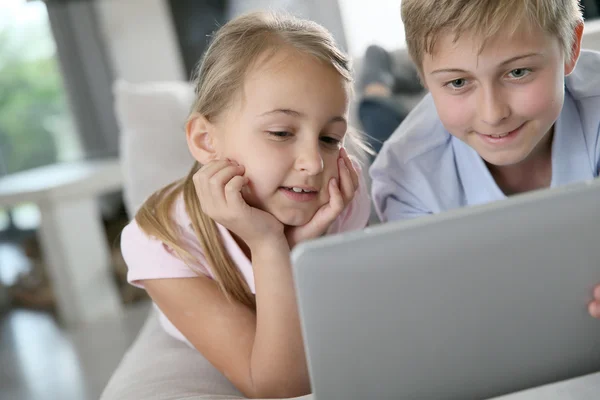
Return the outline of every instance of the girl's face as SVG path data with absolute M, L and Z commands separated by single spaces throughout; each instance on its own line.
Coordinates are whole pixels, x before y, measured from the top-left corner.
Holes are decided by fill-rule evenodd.
M 338 178 L 337 161 L 347 128 L 349 96 L 349 86 L 334 68 L 309 55 L 303 54 L 293 49 L 284 49 L 269 57 L 262 55 L 247 73 L 242 92 L 229 108 L 214 123 L 213 144 L 219 159 L 229 158 L 244 166 L 249 183 L 243 195 L 248 204 L 270 213 L 284 224 L 294 226 L 304 225 L 311 219 L 318 209 L 329 201 L 328 183 L 331 178 Z

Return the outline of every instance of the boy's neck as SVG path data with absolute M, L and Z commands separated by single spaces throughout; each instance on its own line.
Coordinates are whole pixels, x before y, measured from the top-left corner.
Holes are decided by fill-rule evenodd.
M 550 187 L 552 176 L 552 145 L 554 128 L 552 128 L 527 158 L 517 164 L 505 166 L 498 166 L 487 163 L 486 164 L 497 185 L 503 192 L 507 196 Z

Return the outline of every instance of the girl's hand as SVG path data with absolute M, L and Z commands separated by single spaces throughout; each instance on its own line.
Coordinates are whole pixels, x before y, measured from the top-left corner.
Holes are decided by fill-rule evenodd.
M 596 318 L 600 318 L 600 285 L 597 285 L 594 290 L 593 297 L 594 295 L 594 297 L 593 301 L 589 304 L 589 311 L 592 316 Z
M 294 227 L 287 227 L 285 233 L 291 250 L 298 242 L 318 237 L 324 234 L 329 227 L 353 199 L 359 184 L 359 179 L 358 174 L 351 161 L 345 149 L 341 148 L 338 160 L 339 184 L 335 178 L 331 179 L 328 185 L 330 197 L 329 202 L 320 208 L 309 222 L 302 226 Z
M 205 165 L 194 175 L 193 179 L 196 190 L 203 212 L 238 236 L 252 249 L 256 246 L 271 243 L 275 240 L 283 239 L 283 225 L 271 214 L 248 205 L 242 196 L 241 190 L 248 182 L 248 178 L 243 176 L 245 169 L 236 162 L 229 160 L 216 160 Z

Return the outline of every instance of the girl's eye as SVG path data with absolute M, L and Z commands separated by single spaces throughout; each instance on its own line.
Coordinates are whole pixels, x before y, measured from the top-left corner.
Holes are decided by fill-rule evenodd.
M 530 69 L 526 68 L 519 68 L 511 71 L 509 74 L 510 77 L 516 79 L 520 79 L 528 75 L 531 71 Z
M 333 137 L 325 136 L 323 136 L 319 138 L 322 142 L 328 145 L 334 146 L 338 146 L 340 144 L 340 140 Z
M 291 136 L 291 133 L 284 131 L 268 131 L 268 134 L 276 138 L 285 138 Z

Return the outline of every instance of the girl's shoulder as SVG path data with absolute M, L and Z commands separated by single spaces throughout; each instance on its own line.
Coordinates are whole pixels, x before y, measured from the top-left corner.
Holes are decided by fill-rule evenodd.
M 195 277 L 203 275 L 210 276 L 204 253 L 191 225 L 191 221 L 185 210 L 184 197 L 180 195 L 175 201 L 171 210 L 171 216 L 177 241 L 181 248 L 192 257 L 184 257 L 161 239 L 147 234 L 134 218 L 123 230 L 121 236 L 121 251 L 128 268 L 128 282 L 136 286 L 143 288 L 142 279 L 180 278 Z

